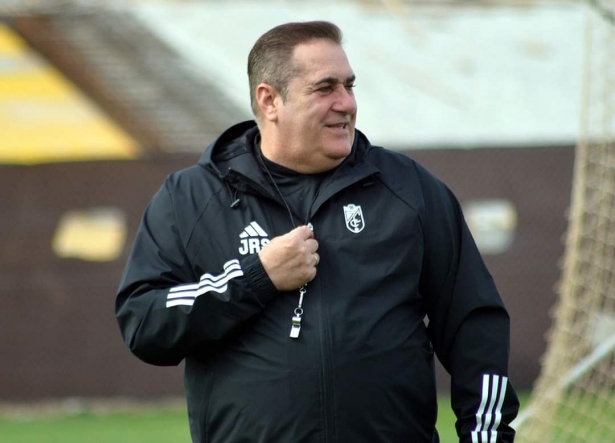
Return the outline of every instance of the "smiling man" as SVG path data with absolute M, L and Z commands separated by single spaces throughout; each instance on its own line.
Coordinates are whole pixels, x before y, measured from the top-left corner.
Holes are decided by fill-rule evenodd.
M 224 132 L 204 153 L 198 165 L 170 175 L 147 208 L 118 292 L 115 311 L 126 343 L 136 356 L 153 365 L 175 365 L 185 360 L 185 382 L 192 442 L 325 443 L 437 443 L 434 352 L 451 375 L 452 406 L 458 418 L 456 429 L 461 443 L 513 443 L 515 431 L 508 425 L 516 416 L 519 401 L 508 379 L 509 321 L 506 309 L 472 239 L 455 196 L 444 184 L 408 157 L 373 145 L 355 128 L 357 105 L 353 92 L 356 78 L 343 49 L 340 29 L 328 22 L 287 23 L 266 32 L 255 44 L 248 58 L 251 105 L 257 121 L 240 123 Z
M 285 90 L 280 91 L 262 79 L 255 87 L 256 112 L 262 139 L 261 147 L 264 156 L 275 163 L 301 173 L 309 174 L 332 170 L 339 165 L 350 155 L 354 138 L 357 107 L 353 92 L 355 76 L 348 62 L 345 52 L 337 42 L 322 38 L 308 41 L 295 47 L 292 57 L 289 61 L 294 76 L 288 80 Z M 251 61 L 259 59 L 254 54 L 267 44 L 266 40 L 256 45 L 252 52 Z M 254 75 L 258 77 L 258 66 L 250 65 Z

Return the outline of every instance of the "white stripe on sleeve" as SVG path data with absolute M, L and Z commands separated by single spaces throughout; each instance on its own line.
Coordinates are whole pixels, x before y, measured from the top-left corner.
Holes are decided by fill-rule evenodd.
M 480 443 L 478 437 L 479 433 L 482 429 L 482 416 L 484 412 L 488 399 L 489 393 L 489 380 L 490 376 L 486 374 L 483 375 L 482 392 L 482 396 L 480 405 L 478 410 L 476 414 L 476 419 L 477 425 L 474 431 L 471 433 L 472 437 L 472 443 Z
M 485 420 L 483 426 L 482 438 L 484 443 L 487 443 L 489 439 L 488 435 L 488 431 L 490 427 L 493 416 L 493 411 L 495 406 L 497 402 L 497 397 L 500 377 L 496 375 L 493 376 L 491 392 L 490 393 L 490 402 L 486 414 Z
M 166 307 L 182 306 L 192 306 L 197 297 L 211 291 L 219 293 L 225 293 L 228 289 L 228 282 L 234 278 L 239 277 L 244 275 L 238 260 L 235 259 L 228 262 L 224 265 L 225 272 L 216 276 L 209 274 L 204 274 L 201 278 L 199 284 L 186 284 L 177 286 L 170 289 L 167 298 Z
M 484 374 L 482 382 L 481 402 L 476 414 L 476 426 L 475 430 L 471 432 L 472 443 L 497 443 L 498 428 L 501 422 L 502 415 L 501 410 L 505 396 L 508 382 L 508 378 L 503 376 Z
M 496 443 L 497 440 L 498 428 L 501 422 L 502 415 L 501 410 L 505 396 L 507 388 L 508 382 L 508 377 L 502 377 L 502 382 L 500 387 L 499 400 L 495 412 L 495 417 L 491 432 L 491 438 L 490 443 Z

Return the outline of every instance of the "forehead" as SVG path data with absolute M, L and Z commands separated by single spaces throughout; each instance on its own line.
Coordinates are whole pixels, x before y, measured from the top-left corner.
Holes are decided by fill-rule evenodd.
M 300 77 L 308 81 L 313 81 L 323 77 L 335 77 L 343 81 L 354 75 L 344 50 L 342 47 L 328 40 L 314 40 L 307 43 L 301 44 L 295 47 L 293 53 L 293 59 L 296 66 L 300 68 Z

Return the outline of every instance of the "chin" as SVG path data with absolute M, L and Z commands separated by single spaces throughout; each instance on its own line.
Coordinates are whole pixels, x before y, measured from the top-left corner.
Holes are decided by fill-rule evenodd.
M 342 137 L 340 136 L 321 141 L 321 147 L 320 151 L 327 157 L 334 159 L 338 159 L 347 157 L 351 153 L 352 149 L 352 138 L 349 134 Z
M 349 142 L 344 144 L 340 144 L 336 146 L 331 146 L 326 149 L 327 154 L 328 153 L 329 158 L 340 159 L 344 158 L 351 154 L 352 146 Z

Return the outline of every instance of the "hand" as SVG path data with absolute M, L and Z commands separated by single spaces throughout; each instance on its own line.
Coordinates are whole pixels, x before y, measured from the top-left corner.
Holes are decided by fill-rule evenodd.
M 314 238 L 313 232 L 306 226 L 301 226 L 284 235 L 273 238 L 258 254 L 262 264 L 269 277 L 277 289 L 281 291 L 295 290 L 316 277 L 316 267 L 321 259 L 317 252 L 318 243 Z

